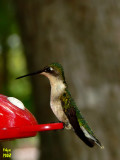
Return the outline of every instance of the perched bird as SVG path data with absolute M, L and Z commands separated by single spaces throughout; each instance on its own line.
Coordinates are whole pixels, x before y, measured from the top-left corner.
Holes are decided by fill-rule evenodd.
M 96 144 L 102 148 L 104 148 L 103 147 L 99 141 L 95 136 L 93 132 L 89 126 L 88 125 L 84 118 L 81 114 L 72 97 L 69 91 L 68 92 L 68 87 L 66 82 L 65 79 L 63 68 L 60 63 L 53 63 L 40 70 L 36 72 L 21 76 L 16 79 L 19 79 L 28 76 L 36 75 L 37 74 L 41 74 L 45 76 L 49 79 L 51 87 L 51 91 L 50 104 L 52 110 L 56 116 L 59 120 L 60 121 L 64 123 L 66 129 L 71 129 L 72 127 L 74 131 L 80 139 L 86 143 L 89 147 L 93 147 Z

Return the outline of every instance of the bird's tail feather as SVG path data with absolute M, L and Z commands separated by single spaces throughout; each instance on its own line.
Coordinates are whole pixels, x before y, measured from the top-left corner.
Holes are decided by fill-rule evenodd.
M 82 129 L 79 127 L 78 129 L 74 129 L 75 132 L 78 137 L 85 143 L 86 143 L 86 145 L 90 146 L 88 147 L 93 147 L 95 145 L 95 141 L 93 139 L 86 137 Z
M 96 143 L 102 150 L 104 147 L 100 142 L 100 141 L 93 136 L 88 133 L 84 128 L 85 127 L 78 127 L 80 128 L 76 130 L 75 128 L 75 132 L 80 139 L 84 142 L 90 147 L 93 147 Z

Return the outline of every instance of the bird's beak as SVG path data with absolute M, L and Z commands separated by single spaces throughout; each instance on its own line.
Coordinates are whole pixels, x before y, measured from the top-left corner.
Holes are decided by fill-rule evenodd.
M 38 74 L 40 74 L 45 71 L 44 70 L 43 68 L 42 70 L 32 73 L 27 74 L 16 78 L 17 79 L 23 78 L 28 76 L 32 76 Z

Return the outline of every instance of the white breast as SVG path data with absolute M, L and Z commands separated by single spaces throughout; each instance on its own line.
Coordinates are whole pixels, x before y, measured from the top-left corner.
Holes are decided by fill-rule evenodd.
M 46 76 L 50 81 L 51 86 L 51 90 L 50 105 L 53 112 L 59 120 L 60 121 L 64 122 L 66 124 L 65 128 L 67 129 L 71 129 L 71 126 L 68 119 L 63 110 L 60 99 L 60 95 L 63 94 L 64 91 L 66 87 L 62 80 L 58 79 L 58 77 L 53 76 L 48 73 L 43 72 L 42 74 Z
M 61 102 L 60 101 L 56 101 L 56 102 L 52 100 L 51 99 L 50 106 L 51 104 L 51 108 L 54 113 L 59 120 L 59 121 L 63 122 L 67 122 L 67 118 L 64 112 L 63 111 L 61 104 Z
M 51 89 L 51 98 L 50 102 L 51 108 L 56 116 L 60 121 L 65 122 L 67 121 L 67 118 L 63 110 L 60 99 L 59 100 L 60 95 L 64 92 L 65 88 L 65 87 L 64 83 L 60 80 L 56 80 L 54 84 L 52 82 Z

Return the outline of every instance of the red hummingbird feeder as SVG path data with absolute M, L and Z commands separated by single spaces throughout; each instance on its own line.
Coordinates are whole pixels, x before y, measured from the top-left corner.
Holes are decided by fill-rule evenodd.
M 13 97 L 8 97 L 4 95 L 0 94 L 0 140 L 5 140 L 21 138 L 30 137 L 36 136 L 37 133 L 41 131 L 45 131 L 62 129 L 64 128 L 63 123 L 56 123 L 42 124 L 38 124 L 37 120 L 35 118 L 29 110 L 24 107 L 23 103 L 19 100 Z

